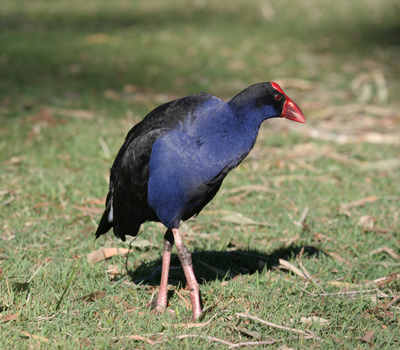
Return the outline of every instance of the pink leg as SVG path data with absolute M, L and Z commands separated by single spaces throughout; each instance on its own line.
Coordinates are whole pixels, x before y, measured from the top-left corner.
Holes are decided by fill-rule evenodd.
M 171 254 L 174 242 L 174 237 L 169 229 L 164 236 L 164 243 L 162 265 L 162 269 L 160 286 L 158 294 L 156 298 L 152 303 L 152 307 L 158 311 L 165 312 L 167 305 L 168 280 L 169 269 L 170 267 Z
M 178 252 L 178 256 L 181 262 L 187 282 L 191 299 L 193 312 L 193 320 L 197 320 L 201 313 L 200 299 L 199 292 L 199 287 L 193 270 L 191 254 L 190 253 L 185 246 L 182 240 L 179 229 L 172 229 L 172 231 L 175 242 Z

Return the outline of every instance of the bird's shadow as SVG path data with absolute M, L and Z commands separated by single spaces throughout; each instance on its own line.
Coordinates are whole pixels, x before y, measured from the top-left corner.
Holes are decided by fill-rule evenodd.
M 317 258 L 320 253 L 319 249 L 311 246 L 291 245 L 293 246 L 279 248 L 267 254 L 254 250 L 208 251 L 198 251 L 192 252 L 193 267 L 197 280 L 200 284 L 217 280 L 229 280 L 234 278 L 239 275 L 249 275 L 266 270 L 270 270 L 279 264 L 279 259 L 288 260 L 298 256 L 303 249 L 303 255 L 309 257 L 313 256 Z M 136 284 L 158 286 L 160 282 L 162 261 L 161 258 L 147 263 L 144 263 L 134 269 L 127 268 L 129 278 Z M 171 258 L 171 262 L 169 276 L 169 284 L 177 286 L 185 286 L 186 284 L 184 273 L 177 255 L 173 254 Z

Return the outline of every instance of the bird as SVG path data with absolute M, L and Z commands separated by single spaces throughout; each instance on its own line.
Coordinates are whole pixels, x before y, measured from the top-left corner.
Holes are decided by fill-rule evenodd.
M 305 123 L 305 118 L 300 108 L 288 97 L 276 82 L 263 82 L 249 86 L 228 102 L 222 100 L 210 94 L 202 92 L 174 100 L 159 106 L 152 111 L 129 131 L 113 163 L 110 173 L 109 188 L 105 204 L 105 209 L 95 234 L 96 238 L 106 233 L 112 228 L 115 236 L 125 241 L 126 235 L 137 236 L 141 225 L 149 221 L 160 222 L 167 228 L 164 238 L 161 278 L 158 294 L 151 306 L 156 310 L 163 312 L 167 307 L 167 294 L 168 276 L 172 250 L 175 243 L 187 283 L 191 300 L 194 320 L 198 320 L 201 313 L 200 290 L 193 268 L 191 255 L 183 242 L 180 230 L 180 222 L 198 215 L 205 206 L 214 198 L 227 174 L 239 165 L 249 153 L 254 145 L 262 122 L 268 119 L 282 117 L 296 122 Z

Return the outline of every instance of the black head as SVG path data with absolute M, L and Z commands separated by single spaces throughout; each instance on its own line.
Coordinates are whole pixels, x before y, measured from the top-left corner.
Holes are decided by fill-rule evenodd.
M 252 85 L 244 90 L 232 99 L 230 103 L 245 112 L 251 109 L 256 109 L 262 113 L 264 119 L 279 117 L 283 117 L 298 122 L 305 123 L 305 119 L 303 114 L 299 107 L 285 94 L 279 85 L 273 82 L 265 82 Z

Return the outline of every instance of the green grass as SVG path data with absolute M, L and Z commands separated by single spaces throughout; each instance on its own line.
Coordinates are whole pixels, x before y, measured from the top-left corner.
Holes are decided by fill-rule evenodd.
M 399 254 L 399 142 L 368 143 L 358 139 L 348 143 L 312 138 L 311 128 L 338 135 L 399 135 L 400 80 L 398 5 L 395 1 L 360 1 L 323 3 L 313 0 L 299 2 L 231 1 L 84 1 L 0 1 L 0 299 L 0 348 L 153 348 L 147 342 L 125 338 L 133 334 L 163 341 L 161 348 L 219 348 L 225 345 L 202 338 L 175 339 L 175 335 L 202 334 L 234 343 L 280 339 L 271 349 L 286 345 L 293 348 L 370 348 L 368 343 L 358 340 L 368 331 L 375 330 L 371 342 L 377 347 L 391 349 L 399 347 L 399 304 L 383 309 L 400 290 L 398 277 L 378 287 L 389 296 L 376 300 L 375 293 L 359 293 L 355 297 L 313 296 L 299 288 L 315 294 L 374 289 L 364 283 L 399 272 L 399 260 L 385 253 L 367 254 L 384 246 Z M 205 328 L 175 328 L 171 325 L 190 321 L 191 315 L 176 292 L 170 291 L 169 305 L 176 315 L 155 316 L 145 307 L 159 283 L 163 227 L 153 223 L 144 224 L 139 240 L 144 243 L 129 253 L 128 266 L 120 255 L 95 264 L 87 263 L 86 254 L 103 247 L 129 248 L 128 244 L 102 237 L 94 241 L 95 227 L 84 206 L 91 208 L 93 219 L 98 222 L 108 183 L 108 170 L 130 127 L 163 101 L 203 90 L 227 99 L 250 84 L 260 81 L 298 78 L 315 84 L 301 90 L 286 80 L 285 91 L 304 109 L 308 126 L 273 120 L 263 125 L 256 146 L 247 159 L 228 176 L 217 196 L 194 221 L 187 221 L 185 241 L 194 258 L 194 268 L 200 283 L 203 307 L 214 306 L 204 321 L 216 316 Z M 368 105 L 381 108 L 381 112 L 327 113 L 330 108 L 358 103 L 349 85 L 363 74 L 381 73 L 387 82 L 388 100 L 379 105 L 375 94 Z M 247 312 L 269 322 L 315 332 L 324 342 L 305 338 L 234 315 Z M 281 258 L 299 267 L 301 262 L 322 288 L 277 267 Z M 172 259 L 171 282 L 178 291 L 186 285 L 177 257 Z M 236 213 L 268 225 L 238 225 L 223 219 Z M 13 282 L 26 283 L 44 261 L 52 261 L 34 276 L 27 291 L 13 290 Z M 340 205 L 375 195 L 375 200 L 340 213 Z M 329 325 L 302 324 L 299 318 L 314 316 L 329 320 Z M 364 230 L 359 224 L 360 217 L 371 216 L 375 231 Z M 80 300 L 85 295 L 103 290 L 106 296 L 94 302 Z M 309 210 L 304 228 L 294 224 L 307 206 Z M 234 192 L 241 186 L 264 185 L 264 190 Z M 260 340 L 237 329 L 259 332 Z M 20 331 L 48 339 L 29 339 Z M 119 271 L 115 277 L 106 272 L 114 267 Z M 17 315 L 15 320 L 4 322 L 9 315 Z M 101 146 L 104 139 L 110 154 Z M 79 110 L 85 118 L 76 117 Z

